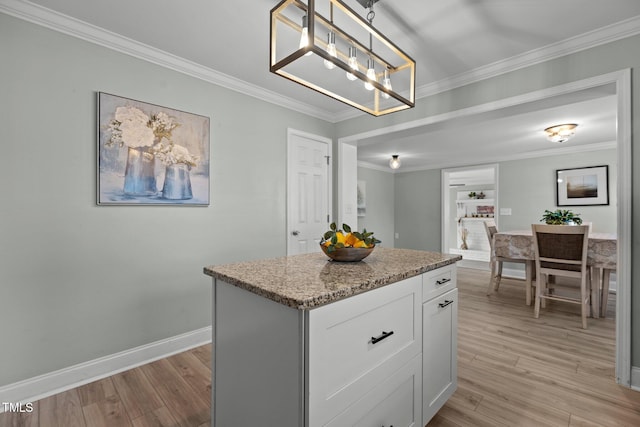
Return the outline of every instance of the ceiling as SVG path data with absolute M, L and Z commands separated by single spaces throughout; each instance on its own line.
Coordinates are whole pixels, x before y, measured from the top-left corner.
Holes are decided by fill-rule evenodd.
M 423 0 L 381 0 L 375 6 L 375 27 L 417 61 L 417 97 L 425 96 L 487 76 L 494 70 L 523 66 L 539 57 L 547 58 L 640 32 L 640 1 L 636 0 L 469 0 L 428 1 Z M 181 62 L 192 68 L 198 67 L 200 75 L 215 75 L 237 90 L 279 103 L 330 121 L 336 121 L 359 115 L 359 111 L 269 72 L 269 10 L 277 4 L 277 0 L 238 0 L 228 1 L 192 0 L 181 2 L 173 0 L 31 0 L 0 0 L 0 10 L 30 19 L 29 14 L 37 16 L 36 21 L 75 34 L 89 34 L 99 44 L 124 46 L 131 52 L 145 52 L 152 58 L 162 56 L 172 63 Z M 564 100 L 555 99 L 548 106 L 541 103 L 507 111 L 426 126 L 359 142 L 359 160 L 371 165 L 385 166 L 391 154 L 400 153 L 404 169 L 435 167 L 433 162 L 458 163 L 451 160 L 473 153 L 475 160 L 492 159 L 491 153 L 538 151 L 550 148 L 541 133 L 542 128 L 566 119 L 580 123 L 577 135 L 569 144 L 603 143 L 615 140 L 615 101 L 607 91 Z M 344 0 L 353 10 L 367 12 L 354 0 Z
M 463 116 L 418 126 L 405 130 L 386 132 L 376 136 L 358 139 L 358 159 L 361 165 L 389 170 L 388 163 L 392 154 L 398 154 L 402 164 L 401 171 L 455 167 L 466 165 L 474 165 L 572 152 L 616 147 L 617 98 L 614 84 L 589 89 L 476 114 Z M 547 127 L 561 123 L 577 123 L 576 135 L 567 142 L 560 144 L 548 142 L 543 131 Z

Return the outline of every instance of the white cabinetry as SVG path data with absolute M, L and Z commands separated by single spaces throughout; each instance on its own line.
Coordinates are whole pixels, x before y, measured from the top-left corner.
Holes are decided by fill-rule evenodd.
M 444 404 L 454 392 L 457 387 L 457 317 L 458 303 L 456 283 L 456 269 L 444 268 L 442 272 L 438 270 L 425 274 L 423 281 L 424 290 L 423 295 L 424 302 L 422 311 L 423 319 L 423 375 L 422 398 L 423 404 L 422 413 L 424 426 Z
M 456 265 L 450 265 L 310 310 L 298 310 L 272 301 L 216 279 L 214 295 L 213 400 L 212 411 L 213 427 L 260 425 L 284 427 L 349 426 L 419 427 L 425 425 L 456 388 Z
M 382 384 L 386 380 L 421 353 L 422 333 L 421 311 L 422 277 L 416 276 L 397 283 L 308 311 L 308 394 L 315 397 L 309 401 L 309 426 L 324 426 L 340 413 L 349 412 L 337 418 L 361 419 L 365 417 L 372 409 L 368 403 L 376 404 L 378 400 L 394 399 L 394 391 L 399 384 Z M 421 368 L 418 364 L 415 369 L 407 371 L 404 376 L 407 381 L 420 377 Z M 410 418 L 416 421 L 420 419 L 419 404 Z M 412 397 L 421 387 L 409 387 Z M 400 419 L 390 423 L 395 426 L 401 426 Z M 333 420 L 330 425 L 345 425 Z M 370 391 L 375 389 L 379 390 L 368 397 Z M 355 405 L 361 398 L 366 401 Z

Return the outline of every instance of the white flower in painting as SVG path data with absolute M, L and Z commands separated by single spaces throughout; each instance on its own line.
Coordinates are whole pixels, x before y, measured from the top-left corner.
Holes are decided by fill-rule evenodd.
M 162 143 L 158 143 L 152 147 L 152 151 L 159 160 L 166 165 L 169 165 L 179 163 L 183 163 L 192 166 L 196 166 L 197 164 L 198 157 L 190 154 L 187 148 L 173 143 L 166 145 Z
M 114 119 L 110 121 L 108 128 L 111 133 L 111 137 L 105 145 L 110 146 L 117 143 L 121 148 L 124 144 L 130 147 L 136 147 L 151 146 L 154 141 L 154 131 L 148 126 L 149 118 L 146 114 L 137 108 L 133 107 L 117 107 Z
M 147 125 L 149 117 L 139 109 L 134 107 L 119 107 L 116 109 L 115 120 L 120 123 L 119 128 L 122 133 L 122 140 L 128 147 L 134 147 L 151 146 L 154 141 L 154 133 Z

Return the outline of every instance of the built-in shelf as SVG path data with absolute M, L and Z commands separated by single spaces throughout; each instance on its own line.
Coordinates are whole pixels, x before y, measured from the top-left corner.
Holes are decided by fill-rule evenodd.
M 470 199 L 456 200 L 457 203 L 468 203 L 483 204 L 481 203 L 492 205 L 494 204 L 494 199 L 490 199 L 486 198 L 484 199 Z
M 478 194 L 482 193 L 485 198 L 469 198 L 469 191 L 459 191 L 456 196 L 457 244 L 457 248 L 452 248 L 450 252 L 462 255 L 464 259 L 478 261 L 489 261 L 490 255 L 490 247 L 483 222 L 493 220 L 495 215 L 495 191 L 487 189 L 473 190 Z M 463 231 L 466 236 L 464 245 L 462 241 L 462 237 Z M 462 247 L 467 247 L 467 249 L 459 249 Z
M 471 220 L 487 220 L 494 219 L 494 216 L 491 216 L 487 217 L 459 217 L 455 219 L 458 220 L 466 220 L 464 221 Z

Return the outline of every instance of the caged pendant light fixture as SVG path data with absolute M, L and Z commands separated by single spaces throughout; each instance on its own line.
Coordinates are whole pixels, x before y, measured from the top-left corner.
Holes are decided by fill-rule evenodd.
M 271 10 L 270 71 L 281 76 L 373 115 L 379 116 L 414 107 L 415 103 L 415 61 L 411 58 L 373 26 L 374 4 L 382 0 L 356 0 L 367 12 L 365 19 L 342 0 L 283 0 Z

